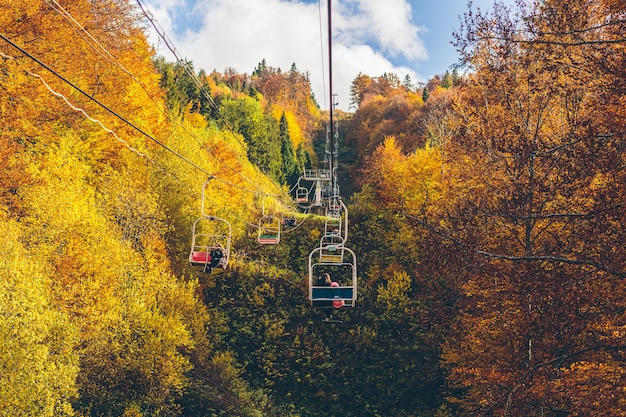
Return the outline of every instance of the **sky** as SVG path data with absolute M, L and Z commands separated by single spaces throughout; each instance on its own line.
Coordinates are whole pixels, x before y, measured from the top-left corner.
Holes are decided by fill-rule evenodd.
M 397 74 L 402 81 L 408 74 L 415 85 L 426 82 L 434 76 L 443 74 L 459 60 L 455 48 L 451 45 L 452 33 L 460 28 L 460 18 L 468 9 L 466 0 L 331 0 L 332 67 L 329 72 L 328 33 L 328 0 L 141 0 L 180 57 L 192 61 L 196 70 L 224 72 L 228 67 L 239 73 L 251 74 L 264 58 L 268 66 L 288 71 L 294 63 L 300 72 L 309 74 L 313 92 L 322 110 L 330 109 L 330 77 L 332 73 L 332 91 L 336 98 L 337 108 L 350 112 L 350 86 L 359 73 L 375 77 L 385 74 Z M 150 31 L 150 40 L 158 53 L 170 61 L 176 61 L 175 57 L 158 37 L 155 31 Z M 473 9 L 491 10 L 494 0 L 473 0 Z M 505 0 L 504 4 L 512 4 L 514 0 Z

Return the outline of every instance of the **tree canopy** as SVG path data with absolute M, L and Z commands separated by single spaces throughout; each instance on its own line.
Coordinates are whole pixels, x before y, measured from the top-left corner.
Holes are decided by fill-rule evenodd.
M 206 72 L 188 61 L 167 62 L 150 48 L 138 6 L 129 1 L 81 0 L 62 4 L 29 0 L 0 6 L 0 278 L 0 416 L 389 416 L 613 416 L 626 414 L 624 305 L 626 272 L 625 61 L 626 6 L 618 0 L 521 2 L 509 7 L 496 3 L 491 11 L 468 10 L 454 39 L 462 64 L 421 84 L 390 74 L 356 76 L 351 89 L 353 113 L 336 112 L 339 175 L 349 213 L 349 246 L 357 253 L 359 295 L 355 307 L 337 312 L 343 323 L 324 323 L 325 311 L 312 308 L 308 300 L 308 256 L 320 243 L 327 217 L 313 208 L 299 211 L 289 194 L 305 169 L 323 167 L 328 114 L 320 110 L 311 94 L 309 77 L 294 64 L 285 72 L 262 59 L 250 74 Z M 233 226 L 229 268 L 208 274 L 188 263 L 192 225 L 201 216 L 223 217 Z M 279 245 L 258 245 L 259 218 L 267 213 L 296 222 L 285 224 Z

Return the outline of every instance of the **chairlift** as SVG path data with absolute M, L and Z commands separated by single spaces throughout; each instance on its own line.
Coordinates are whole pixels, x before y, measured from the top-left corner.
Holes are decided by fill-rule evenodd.
M 343 239 L 345 243 L 348 239 L 348 210 L 340 197 L 336 196 L 329 200 L 328 206 L 326 212 L 327 219 L 325 223 L 325 234 L 339 234 Z
M 267 215 L 260 218 L 259 221 L 258 243 L 263 245 L 278 244 L 280 241 L 281 223 L 278 217 L 269 215 Z
M 309 191 L 306 187 L 300 186 L 296 188 L 296 202 L 299 203 L 308 203 L 309 195 Z
M 341 206 L 338 204 L 334 203 L 330 203 L 328 209 L 328 215 L 332 217 L 341 215 Z
M 326 209 L 326 213 L 328 217 L 341 217 L 342 209 L 341 199 L 336 195 L 333 196 L 329 198 L 328 199 L 328 205 Z
M 309 256 L 309 298 L 313 307 L 320 308 L 332 308 L 337 309 L 354 307 L 357 297 L 357 273 L 356 256 L 353 251 L 345 247 L 341 247 L 341 251 L 345 254 L 341 261 L 333 262 L 320 262 L 323 247 L 313 249 Z M 332 282 L 330 286 L 319 280 L 325 274 L 329 274 Z
M 341 217 L 329 217 L 325 222 L 324 231 L 324 235 L 341 235 L 342 225 L 342 221 Z
M 344 243 L 345 243 L 342 237 L 338 235 L 327 235 L 320 238 L 319 257 L 319 263 L 339 263 L 343 262 L 344 258 Z
M 223 219 L 213 216 L 204 216 L 197 219 L 192 226 L 192 239 L 191 248 L 189 256 L 189 263 L 194 266 L 202 267 L 205 272 L 210 272 L 216 268 L 226 269 L 230 259 L 232 233 L 232 229 L 230 223 Z
M 278 217 L 271 215 L 265 213 L 265 203 L 263 199 L 262 206 L 262 212 L 263 214 L 258 223 L 258 236 L 257 240 L 259 244 L 266 245 L 274 245 L 280 242 L 281 225 L 281 221 Z
M 296 227 L 297 223 L 296 217 L 293 215 L 283 215 L 282 220 L 282 226 L 288 228 L 292 228 Z

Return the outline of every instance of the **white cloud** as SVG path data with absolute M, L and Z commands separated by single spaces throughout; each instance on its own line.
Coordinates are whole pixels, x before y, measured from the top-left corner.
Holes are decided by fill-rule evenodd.
M 358 2 L 363 12 L 364 21 L 366 25 L 365 30 L 371 32 L 370 36 L 374 36 L 376 40 L 385 51 L 393 55 L 403 55 L 408 58 L 413 60 L 422 59 L 427 59 L 427 53 L 423 43 L 419 37 L 419 33 L 425 30 L 424 29 L 414 25 L 411 20 L 411 6 L 406 0 L 388 0 L 384 1 L 376 0 L 359 0 Z
M 301 72 L 310 72 L 313 91 L 320 106 L 324 109 L 329 107 L 328 56 L 326 2 L 322 5 L 293 0 L 197 0 L 193 6 L 185 8 L 183 0 L 146 0 L 150 9 L 182 57 L 192 60 L 196 69 L 224 71 L 229 66 L 241 73 L 250 73 L 264 58 L 268 65 L 286 70 L 294 63 Z M 350 99 L 349 94 L 350 85 L 359 72 L 372 76 L 379 76 L 386 72 L 398 74 L 402 78 L 408 73 L 414 81 L 418 76 L 409 69 L 395 66 L 390 60 L 399 55 L 412 60 L 427 58 L 419 34 L 422 29 L 411 23 L 410 5 L 404 0 L 360 0 L 344 6 L 333 8 L 333 45 L 333 92 L 338 94 L 339 108 L 347 111 Z M 182 31 L 180 16 L 192 12 L 199 26 Z M 157 51 L 172 60 L 163 46 Z M 173 31 L 177 22 L 177 36 Z
M 173 33 L 172 11 L 177 9 L 185 4 L 185 0 L 151 0 L 146 2 L 149 8 L 150 9 L 146 9 L 156 20 L 161 28 L 169 34 Z M 155 34 L 153 34 L 150 39 L 156 41 Z
M 360 73 L 366 74 L 372 76 L 380 76 L 386 73 L 396 73 L 402 80 L 408 73 L 413 81 L 417 80 L 417 76 L 414 71 L 408 68 L 395 66 L 386 58 L 381 53 L 377 52 L 367 45 L 337 45 L 334 49 L 336 52 L 333 67 L 333 91 L 338 94 L 339 108 L 343 110 L 348 109 L 350 102 L 350 86 L 355 77 Z M 329 105 L 321 107 L 326 109 Z

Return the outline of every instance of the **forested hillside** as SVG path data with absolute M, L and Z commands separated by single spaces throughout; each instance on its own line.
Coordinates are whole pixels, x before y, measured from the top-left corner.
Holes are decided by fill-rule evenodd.
M 290 194 L 305 169 L 323 166 L 328 117 L 311 94 L 309 78 L 294 65 L 286 71 L 262 60 L 249 74 L 207 72 L 186 61 L 169 62 L 155 53 L 146 40 L 147 20 L 135 3 L 125 0 L 0 1 L 0 339 L 0 416 L 362 416 L 617 416 L 626 414 L 626 158 L 626 7 L 621 0 L 579 1 L 552 0 L 466 13 L 454 40 L 463 64 L 420 86 L 393 74 L 359 75 L 352 84 L 353 113 L 337 112 L 339 176 L 349 213 L 349 245 L 358 259 L 358 297 L 355 307 L 334 312 L 343 323 L 324 323 L 325 310 L 312 308 L 308 298 L 308 258 L 324 234 L 325 214 L 298 210 Z M 188 263 L 193 223 L 205 212 L 232 224 L 232 248 L 227 269 L 208 273 Z M 296 219 L 275 245 L 258 245 L 259 220 L 267 212 Z

